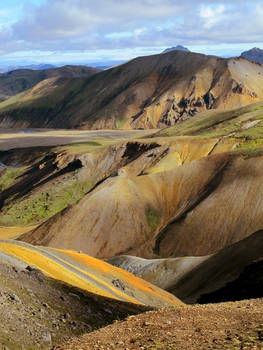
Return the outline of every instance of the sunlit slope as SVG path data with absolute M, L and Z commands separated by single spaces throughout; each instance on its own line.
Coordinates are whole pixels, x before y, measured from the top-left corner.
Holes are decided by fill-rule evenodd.
M 46 79 L 63 77 L 62 78 L 84 77 L 88 77 L 100 71 L 92 67 L 80 66 L 63 66 L 65 67 L 54 68 L 41 70 L 21 69 L 14 70 L 10 72 L 4 74 L 0 74 L 0 100 L 4 100 L 19 93 L 32 88 L 40 82 Z
M 173 170 L 168 162 L 168 171 L 157 172 L 157 165 L 147 169 L 139 176 L 134 174 L 132 164 L 120 169 L 118 173 L 107 179 L 85 196 L 77 203 L 54 216 L 33 231 L 22 235 L 20 239 L 33 244 L 68 249 L 81 250 L 92 256 L 107 258 L 117 255 L 128 254 L 149 258 L 154 257 L 201 256 L 213 253 L 224 247 L 248 236 L 262 227 L 263 200 L 261 195 L 263 190 L 262 173 L 263 159 L 260 153 L 249 153 L 243 154 L 238 152 L 214 154 L 177 166 L 177 157 Z
M 0 252 L 6 254 L 12 258 L 21 260 L 30 266 L 34 266 L 50 277 L 57 279 L 95 294 L 123 301 L 139 304 L 143 304 L 151 306 L 180 305 L 183 303 L 170 294 L 146 282 L 123 270 L 114 267 L 104 262 L 80 253 L 69 251 L 58 250 L 32 246 L 21 242 L 2 240 L 0 242 Z
M 87 129 L 121 129 L 154 128 L 175 125 L 177 122 L 211 109 L 226 109 L 235 108 L 260 101 L 263 97 L 263 65 L 258 64 L 239 58 L 226 59 L 181 51 L 174 51 L 169 53 L 143 57 L 139 57 L 124 64 L 104 71 L 85 79 L 71 79 L 61 86 L 34 97 L 32 91 L 27 96 L 19 95 L 12 100 L 0 105 L 0 125 L 14 127 L 82 128 Z
M 167 290 L 171 289 L 180 281 L 185 277 L 185 275 L 192 271 L 199 265 L 206 260 L 209 259 L 209 256 L 199 257 L 182 257 L 176 258 L 154 259 L 144 259 L 136 256 L 120 255 L 107 260 L 111 264 L 118 267 L 123 269 L 161 288 Z M 183 300 L 184 296 L 181 296 Z
M 221 144 L 215 148 L 218 139 L 202 140 L 187 137 L 183 138 L 143 139 L 127 141 L 115 139 L 90 141 L 71 145 L 50 148 L 46 147 L 40 148 L 36 147 L 0 152 L 0 162 L 7 165 L 0 174 L 0 225 L 13 226 L 23 226 L 38 224 L 82 198 L 98 184 L 109 177 L 117 174 L 119 169 L 124 167 L 126 172 L 134 176 L 160 172 L 174 169 L 178 166 L 208 155 L 211 151 L 232 149 L 232 142 L 225 145 Z
M 210 111 L 200 114 L 197 118 L 193 118 L 186 121 L 175 126 L 164 129 L 158 132 L 156 136 L 166 137 L 167 136 L 176 136 L 189 135 L 207 139 L 212 137 L 216 137 L 220 139 L 232 138 L 233 142 L 235 140 L 238 147 L 244 146 L 253 147 L 262 145 L 263 131 L 262 133 L 263 117 L 263 102 L 249 105 L 241 108 L 224 111 L 220 110 L 216 111 Z
M 90 193 L 74 205 L 57 214 L 33 231 L 20 237 L 20 239 L 35 244 L 67 249 L 81 250 L 93 256 L 100 257 L 110 257 L 124 252 L 131 251 L 142 254 L 151 254 L 155 244 L 156 236 L 174 217 L 182 215 L 187 209 L 190 203 L 198 202 L 206 191 L 206 187 L 217 173 L 227 162 L 227 156 L 216 156 L 211 162 L 209 157 L 191 162 L 179 167 L 175 166 L 175 170 L 168 171 L 139 176 L 129 175 L 132 171 L 132 166 L 120 169 L 118 175 L 107 179 Z
M 37 226 L 21 227 L 8 227 L 0 226 L 0 239 L 15 239 L 19 237 L 22 234 L 26 232 L 30 231 L 36 227 Z

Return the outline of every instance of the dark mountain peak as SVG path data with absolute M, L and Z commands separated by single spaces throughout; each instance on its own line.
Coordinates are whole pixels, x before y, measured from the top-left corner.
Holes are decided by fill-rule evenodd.
M 173 51 L 180 51 L 189 52 L 191 51 L 187 48 L 183 46 L 179 45 L 178 45 L 175 47 L 168 48 L 161 53 L 165 53 Z
M 254 47 L 254 48 L 249 51 L 263 52 L 263 50 L 259 49 L 261 48 Z
M 251 49 L 242 53 L 241 56 L 249 60 L 259 63 L 263 63 L 263 50 L 259 48 L 255 47 Z

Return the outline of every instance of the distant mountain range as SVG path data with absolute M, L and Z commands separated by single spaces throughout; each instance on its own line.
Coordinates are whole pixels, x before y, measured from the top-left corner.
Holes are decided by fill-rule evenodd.
M 57 64 L 57 65 L 45 63 L 38 64 L 14 65 L 9 65 L 5 67 L 0 68 L 0 74 L 7 73 L 16 70 L 26 69 L 35 70 L 44 70 L 61 67 L 64 66 L 80 66 L 93 67 L 102 70 L 124 63 L 126 61 L 120 60 L 112 60 L 110 61 L 104 61 L 87 63 L 81 63 L 71 62 L 70 64 L 65 62 Z
M 249 60 L 259 63 L 263 63 L 263 50 L 255 47 L 255 48 L 252 49 L 244 52 L 240 55 L 243 57 Z
M 56 66 L 51 64 L 33 64 L 29 65 L 21 66 L 16 65 L 12 66 L 8 66 L 0 69 L 0 73 L 5 73 L 16 70 L 22 69 L 39 70 L 44 70 L 54 68 L 56 68 Z
M 173 51 L 177 51 L 192 52 L 187 48 L 186 47 L 179 45 L 175 46 L 177 47 L 173 47 L 165 49 L 162 53 L 167 53 Z
M 92 67 L 80 66 L 63 66 L 63 67 L 47 69 L 38 70 L 30 69 L 25 69 L 13 70 L 9 72 L 0 74 L 0 101 L 3 101 L 13 96 L 26 90 L 30 89 L 42 81 L 51 78 L 86 78 L 95 73 L 99 72 L 100 70 Z M 43 68 L 46 65 L 42 65 Z

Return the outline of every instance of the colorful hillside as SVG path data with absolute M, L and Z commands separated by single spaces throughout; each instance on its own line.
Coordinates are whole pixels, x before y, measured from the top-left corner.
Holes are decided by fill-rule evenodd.
M 23 263 L 37 268 L 48 276 L 90 292 L 102 296 L 132 303 L 153 306 L 183 305 L 179 300 L 172 295 L 125 271 L 110 265 L 104 262 L 80 253 L 69 251 L 59 250 L 40 247 L 34 247 L 25 243 L 14 241 L 0 240 L 0 253 L 7 255 L 7 259 L 21 260 Z

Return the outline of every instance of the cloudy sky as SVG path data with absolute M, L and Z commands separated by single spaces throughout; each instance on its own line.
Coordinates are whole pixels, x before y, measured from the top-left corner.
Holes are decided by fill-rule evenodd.
M 0 8 L 0 66 L 8 63 L 35 62 L 91 62 L 111 60 L 125 60 L 136 56 L 157 53 L 168 47 L 180 44 L 199 52 L 224 56 L 238 55 L 244 50 L 255 46 L 263 48 L 263 0 L 144 0 L 7 0 Z

